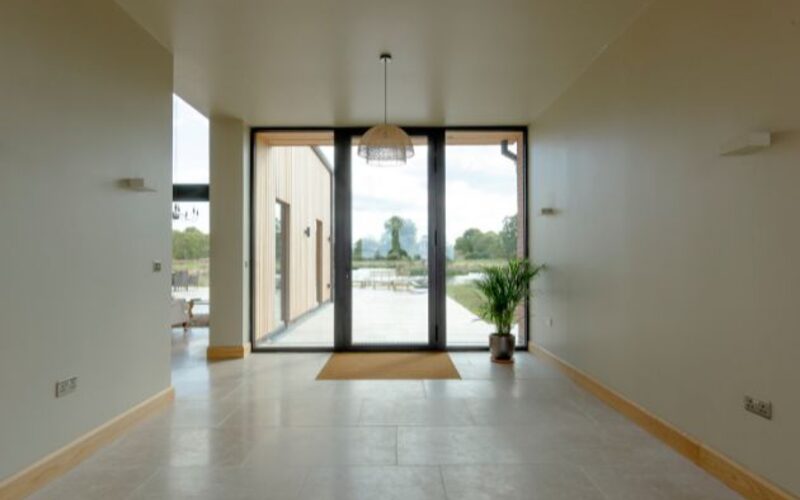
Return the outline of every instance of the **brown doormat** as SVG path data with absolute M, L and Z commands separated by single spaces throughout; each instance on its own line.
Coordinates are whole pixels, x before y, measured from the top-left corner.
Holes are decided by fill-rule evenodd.
M 446 352 L 400 352 L 394 353 L 382 352 L 380 353 L 333 353 L 318 375 L 316 380 L 378 380 L 401 379 L 461 379 L 460 375 Z

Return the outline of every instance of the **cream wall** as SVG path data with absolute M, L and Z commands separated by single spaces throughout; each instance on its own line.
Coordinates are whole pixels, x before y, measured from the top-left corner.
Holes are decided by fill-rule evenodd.
M 170 344 L 168 327 L 170 242 L 172 57 L 112 2 L 103 0 L 6 0 L 0 3 L 0 232 L 0 479 L 5 478 L 162 390 L 170 386 Z M 120 190 L 117 182 L 125 177 L 143 177 L 158 190 L 152 194 Z M 77 375 L 78 391 L 59 400 L 54 397 L 55 381 Z M 151 272 L 154 259 L 165 264 L 161 273 Z
M 214 346 L 240 346 L 249 343 L 249 224 L 249 129 L 242 120 L 224 116 L 212 116 L 209 122 L 210 189 L 210 332 L 209 345 Z
M 800 309 L 800 50 L 800 3 L 794 0 L 657 0 L 539 120 L 532 132 L 532 245 L 534 258 L 550 268 L 537 287 L 533 318 L 533 340 L 686 432 L 787 489 L 800 494 L 797 454 L 800 447 L 800 337 L 797 314 Z M 727 140 L 755 130 L 776 131 L 774 147 L 751 156 L 721 157 L 717 151 Z M 746 413 L 741 406 L 745 394 L 773 401 L 775 416 L 771 422 Z M 537 215 L 542 207 L 553 206 L 561 212 L 551 218 Z

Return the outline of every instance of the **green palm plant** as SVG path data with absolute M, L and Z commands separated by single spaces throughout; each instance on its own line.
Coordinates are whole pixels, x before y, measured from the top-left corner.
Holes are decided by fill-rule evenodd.
M 476 281 L 476 286 L 483 296 L 483 300 L 479 310 L 480 316 L 495 325 L 497 334 L 504 335 L 510 335 L 512 326 L 514 322 L 516 309 L 529 293 L 530 283 L 543 269 L 543 265 L 537 266 L 533 265 L 526 259 L 512 259 L 506 265 L 486 267 L 483 276 Z

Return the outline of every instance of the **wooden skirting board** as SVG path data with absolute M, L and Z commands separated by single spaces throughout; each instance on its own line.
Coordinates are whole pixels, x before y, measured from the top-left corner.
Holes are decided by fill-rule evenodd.
M 774 485 L 764 478 L 740 465 L 646 410 L 540 346 L 530 343 L 530 351 L 543 360 L 557 367 L 579 385 L 674 449 L 748 499 L 761 500 L 790 500 L 798 498 Z
M 45 457 L 22 471 L 0 482 L 0 500 L 8 500 L 22 498 L 41 488 L 47 483 L 62 475 L 76 466 L 99 449 L 112 441 L 145 418 L 171 403 L 174 399 L 174 389 L 169 387 L 144 401 L 58 450 Z
M 249 355 L 251 351 L 251 346 L 249 342 L 242 345 L 224 346 L 209 346 L 207 349 L 207 360 L 214 361 L 221 360 L 238 359 L 243 358 Z

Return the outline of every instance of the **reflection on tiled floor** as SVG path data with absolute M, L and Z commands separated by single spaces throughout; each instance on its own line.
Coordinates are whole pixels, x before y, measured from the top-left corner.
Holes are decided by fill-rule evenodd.
M 328 354 L 282 353 L 255 354 L 245 359 L 208 364 L 204 358 L 206 330 L 173 331 L 173 336 L 173 383 L 176 390 L 175 405 L 143 423 L 34 497 L 53 499 L 447 499 L 725 499 L 738 497 L 723 485 L 528 354 L 520 353 L 515 366 L 492 365 L 486 352 L 451 354 L 464 380 L 428 381 L 314 381 Z

